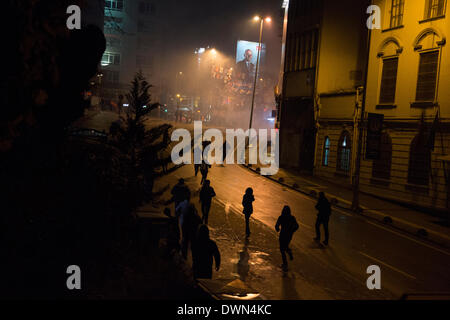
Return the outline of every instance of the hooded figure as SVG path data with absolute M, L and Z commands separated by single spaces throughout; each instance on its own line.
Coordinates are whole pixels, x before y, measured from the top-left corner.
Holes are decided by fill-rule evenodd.
M 214 189 L 210 186 L 210 180 L 206 180 L 201 189 L 199 198 L 201 203 L 202 217 L 202 222 L 206 225 L 208 225 L 208 219 L 210 208 L 211 208 L 212 198 L 216 196 Z
M 183 214 L 181 227 L 182 229 L 182 243 L 181 245 L 182 255 L 184 259 L 187 259 L 187 255 L 189 243 L 192 251 L 194 244 L 198 227 L 202 222 L 201 218 L 198 214 L 197 210 L 194 204 L 190 203 L 186 208 Z
M 193 271 L 195 279 L 201 278 L 206 279 L 212 279 L 212 271 L 213 259 L 214 257 L 217 272 L 220 268 L 220 264 L 221 260 L 220 253 L 216 244 L 215 241 L 211 240 L 209 236 L 209 228 L 205 225 L 200 225 L 197 234 L 196 243 L 193 249 Z
M 316 230 L 316 236 L 315 240 L 320 242 L 320 225 L 323 225 L 325 234 L 325 240 L 323 243 L 328 246 L 329 234 L 328 228 L 329 218 L 331 214 L 331 207 L 330 203 L 323 192 L 320 192 L 319 195 L 318 201 L 315 207 L 318 211 L 317 219 L 316 222 L 315 226 Z
M 245 215 L 246 229 L 246 236 L 249 237 L 250 235 L 249 221 L 250 217 L 253 212 L 253 207 L 252 203 L 256 200 L 255 199 L 253 195 L 253 189 L 251 188 L 247 188 L 242 200 L 243 210 L 243 214 Z
M 292 250 L 289 247 L 290 242 L 294 233 L 299 227 L 295 217 L 291 215 L 291 211 L 289 206 L 284 206 L 281 214 L 276 223 L 275 228 L 277 232 L 280 232 L 279 238 L 280 250 L 282 257 L 283 263 L 283 267 L 287 268 L 286 252 L 288 253 L 291 260 L 293 260 Z M 279 230 L 281 226 L 281 231 Z

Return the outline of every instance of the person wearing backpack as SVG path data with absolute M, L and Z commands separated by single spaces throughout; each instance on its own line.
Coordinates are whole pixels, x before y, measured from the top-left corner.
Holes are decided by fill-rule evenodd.
M 292 251 L 289 247 L 293 234 L 298 230 L 299 226 L 297 222 L 295 216 L 291 215 L 291 211 L 290 207 L 286 205 L 283 209 L 281 214 L 278 219 L 275 226 L 276 231 L 280 232 L 279 239 L 280 250 L 283 262 L 282 267 L 285 270 L 287 270 L 287 264 L 286 251 L 292 261 L 293 257 Z
M 329 218 L 331 214 L 331 205 L 323 192 L 320 191 L 318 201 L 315 207 L 318 211 L 315 227 L 316 231 L 316 238 L 313 240 L 320 242 L 320 226 L 323 225 L 325 235 L 325 239 L 323 243 L 324 245 L 328 245 L 329 237 L 329 230 L 328 228 Z

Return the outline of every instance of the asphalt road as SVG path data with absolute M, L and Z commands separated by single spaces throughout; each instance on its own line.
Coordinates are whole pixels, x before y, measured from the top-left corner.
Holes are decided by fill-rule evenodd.
M 210 215 L 210 225 L 212 238 L 217 241 L 223 258 L 221 270 L 213 277 L 228 279 L 239 277 L 252 287 L 260 291 L 265 297 L 273 299 L 399 299 L 403 293 L 420 293 L 429 294 L 432 299 L 436 293 L 450 292 L 450 251 L 424 242 L 419 239 L 395 230 L 354 214 L 338 209 L 334 209 L 330 220 L 330 242 L 328 247 L 321 246 L 312 240 L 315 236 L 314 226 L 316 217 L 315 200 L 296 191 L 289 189 L 237 165 L 226 165 L 225 167 L 213 166 L 209 176 L 217 195 L 213 203 Z M 277 237 L 274 227 L 284 205 L 289 205 L 300 226 L 293 238 L 291 246 L 294 252 L 294 261 L 289 261 L 289 270 L 286 274 L 278 267 L 281 263 Z M 180 177 L 184 177 L 191 190 L 198 190 L 200 186 L 200 177 L 194 177 L 193 165 L 187 165 L 156 182 L 156 188 L 169 184 L 173 186 Z M 245 241 L 241 201 L 246 187 L 252 187 L 255 195 L 254 212 L 251 221 L 252 234 L 248 242 Z M 104 112 L 91 119 L 83 121 L 84 127 L 108 130 L 110 122 L 118 117 L 113 114 Z M 369 265 L 378 265 L 381 269 L 381 290 L 369 290 L 366 285 L 366 281 L 369 276 L 366 271 Z M 151 120 L 150 126 L 158 124 L 161 120 Z M 198 205 L 198 197 L 191 200 Z M 164 196 L 169 199 L 170 195 L 167 191 Z
M 239 277 L 266 297 L 272 299 L 399 299 L 403 293 L 425 293 L 433 295 L 440 292 L 450 292 L 450 253 L 444 249 L 422 242 L 418 239 L 391 229 L 342 210 L 334 209 L 330 221 L 330 243 L 327 248 L 313 241 L 315 234 L 314 227 L 316 215 L 315 200 L 260 176 L 238 165 L 226 165 L 225 167 L 213 166 L 208 177 L 217 194 L 210 215 L 211 237 L 216 240 L 223 257 L 222 269 L 213 276 L 217 278 L 228 278 Z M 284 205 L 289 205 L 300 226 L 293 238 L 291 246 L 294 252 L 294 260 L 289 262 L 289 272 L 283 272 L 279 266 L 281 262 L 274 225 Z M 255 195 L 254 210 L 251 223 L 252 234 L 248 242 L 245 241 L 241 201 L 246 187 L 252 187 Z M 200 176 L 194 177 L 193 165 L 187 165 L 158 181 L 157 187 L 168 183 L 174 185 L 179 177 L 183 177 L 194 192 L 200 188 Z M 369 290 L 366 285 L 366 280 L 370 276 L 366 271 L 369 265 L 378 265 L 381 270 L 381 290 Z M 198 196 L 191 200 L 198 205 Z M 169 199 L 169 192 L 164 196 Z

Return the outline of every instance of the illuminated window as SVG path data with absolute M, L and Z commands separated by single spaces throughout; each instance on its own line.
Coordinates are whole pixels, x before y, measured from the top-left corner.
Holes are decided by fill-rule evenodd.
M 401 26 L 403 22 L 404 2 L 404 0 L 392 0 L 391 5 L 390 24 L 390 28 Z
M 123 9 L 123 0 L 106 0 L 105 3 L 105 8 L 113 10 L 122 11 Z
M 396 57 L 394 58 L 387 58 L 383 60 L 383 68 L 380 88 L 380 92 L 379 103 L 384 104 L 391 103 L 395 103 L 396 84 L 397 78 L 398 58 Z
M 426 0 L 425 17 L 425 19 L 440 17 L 444 16 L 445 12 L 445 8 L 446 0 Z
M 417 85 L 416 92 L 416 101 L 434 101 L 436 88 L 439 53 L 439 51 L 433 51 L 429 52 L 425 52 L 420 54 L 419 70 L 418 75 Z
M 115 65 L 120 65 L 120 54 L 118 53 L 105 52 L 102 58 L 101 63 L 102 66 Z
M 323 166 L 328 166 L 329 159 L 330 147 L 330 141 L 328 135 L 325 139 L 324 143 L 323 154 Z
M 339 142 L 338 148 L 337 161 L 337 169 L 342 172 L 347 173 L 350 171 L 351 149 L 351 142 L 350 135 L 348 131 L 344 131 L 341 135 Z

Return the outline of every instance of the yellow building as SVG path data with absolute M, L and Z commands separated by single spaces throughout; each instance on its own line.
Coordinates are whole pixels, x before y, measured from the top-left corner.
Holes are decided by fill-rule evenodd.
M 448 187 L 450 140 L 450 53 L 446 38 L 450 32 L 449 5 L 447 0 L 375 0 L 371 2 L 381 9 L 381 29 L 372 29 L 371 34 L 365 108 L 367 113 L 384 114 L 379 160 L 366 160 L 364 152 L 366 148 L 364 135 L 360 185 L 361 191 L 437 210 L 449 210 L 449 191 Z M 337 40 L 333 40 L 333 32 L 325 33 L 327 22 L 325 8 L 323 21 L 316 95 L 320 112 L 318 120 L 319 128 L 317 136 L 315 165 L 314 174 L 350 184 L 354 175 L 357 139 L 354 120 L 362 89 L 352 88 L 346 76 L 352 67 L 349 59 L 346 66 L 342 57 L 337 59 L 341 64 L 334 69 L 332 57 L 323 56 L 323 51 L 328 52 Z M 323 40 L 328 36 L 330 41 Z
M 393 198 L 435 208 L 448 208 L 448 190 L 442 157 L 450 151 L 450 137 L 448 131 L 450 112 L 450 52 L 446 41 L 450 28 L 450 20 L 446 14 L 450 13 L 447 0 L 386 0 L 373 2 L 381 8 L 382 16 L 382 29 L 372 31 L 367 89 L 366 110 L 373 113 L 383 113 L 385 118 L 382 140 L 382 152 L 380 160 L 362 162 L 362 181 L 366 184 L 365 189 L 371 192 L 387 194 Z M 432 125 L 437 113 L 439 117 L 439 125 Z

